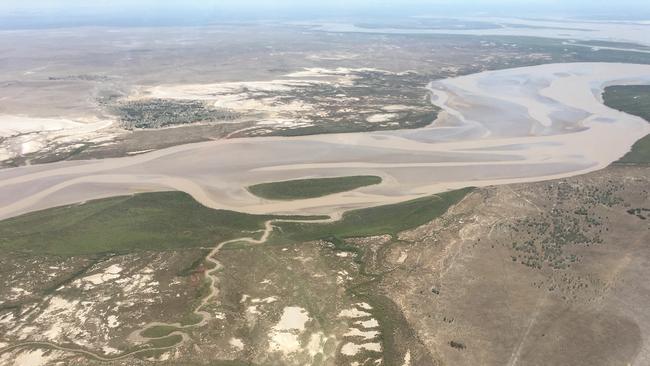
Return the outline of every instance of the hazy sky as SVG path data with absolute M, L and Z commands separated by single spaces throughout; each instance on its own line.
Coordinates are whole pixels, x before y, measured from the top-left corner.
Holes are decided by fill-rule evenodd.
M 493 15 L 538 16 L 548 15 L 572 17 L 609 17 L 613 18 L 650 19 L 650 0 L 395 0 L 391 1 L 385 0 L 0 0 L 0 26 L 5 28 L 25 23 L 33 26 L 53 24 L 89 24 L 120 23 L 131 24 L 146 23 L 161 24 L 170 23 L 189 24 L 223 20 L 242 20 L 254 18 L 307 18 L 340 16 L 367 17 L 422 15 L 442 16 L 487 14 Z
M 412 5 L 425 5 L 433 7 L 440 5 L 460 5 L 464 7 L 488 8 L 494 6 L 540 7 L 571 8 L 602 8 L 623 7 L 649 8 L 648 2 L 643 0 L 503 0 L 357 0 L 1 0 L 0 7 L 7 9 L 12 8 L 32 8 L 85 7 L 101 6 L 105 7 L 145 5 L 150 6 L 177 6 L 239 8 L 250 8 L 263 7 L 267 8 L 282 7 L 366 7 L 391 5 L 397 7 L 402 7 Z

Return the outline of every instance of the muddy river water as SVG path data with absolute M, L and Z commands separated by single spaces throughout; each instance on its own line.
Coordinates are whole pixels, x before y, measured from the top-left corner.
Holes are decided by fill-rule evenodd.
M 462 187 L 535 181 L 576 175 L 603 168 L 626 153 L 633 143 L 650 132 L 650 124 L 641 119 L 605 107 L 599 96 L 606 85 L 650 83 L 650 65 L 599 63 L 548 64 L 546 65 L 489 72 L 431 82 L 432 102 L 444 109 L 437 121 L 429 127 L 412 130 L 306 136 L 231 139 L 179 146 L 135 156 L 89 161 L 73 161 L 0 170 L 0 219 L 31 211 L 98 198 L 147 191 L 180 190 L 188 193 L 208 207 L 256 213 L 339 214 L 346 209 L 391 203 Z M 382 184 L 322 198 L 285 202 L 263 200 L 248 193 L 245 187 L 256 183 L 300 178 L 357 175 L 380 175 L 385 180 Z

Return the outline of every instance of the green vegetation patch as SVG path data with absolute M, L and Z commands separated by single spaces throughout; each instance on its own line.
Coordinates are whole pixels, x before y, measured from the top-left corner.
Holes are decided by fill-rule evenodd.
M 448 208 L 461 201 L 474 188 L 465 188 L 395 204 L 356 210 L 346 212 L 340 221 L 325 224 L 303 223 L 281 223 L 282 237 L 277 239 L 301 242 L 318 239 L 356 237 L 361 237 L 388 234 L 395 235 L 402 231 L 422 225 L 445 213 Z
M 603 101 L 607 106 L 645 119 L 650 122 L 650 85 L 630 85 L 628 86 L 612 86 L 605 88 L 603 95 Z M 645 164 L 650 163 L 650 134 L 636 142 L 632 147 L 631 151 L 621 158 L 617 163 L 634 164 Z
M 212 247 L 218 242 L 248 235 L 245 232 L 263 229 L 265 221 L 274 216 L 244 214 L 230 211 L 210 209 L 198 203 L 189 195 L 179 192 L 162 192 L 141 194 L 90 201 L 86 203 L 59 207 L 31 213 L 0 222 L 0 250 L 68 256 L 102 253 L 122 253 L 137 250 L 166 250 L 193 247 Z
M 462 199 L 472 188 L 468 188 L 396 204 L 345 212 L 341 221 L 326 224 L 308 223 L 312 219 L 322 219 L 324 216 L 285 216 L 253 215 L 207 208 L 185 193 L 177 192 L 148 193 L 97 200 L 34 212 L 0 222 L 0 249 L 18 253 L 68 256 L 113 253 L 124 253 L 147 250 L 157 251 L 190 248 L 212 247 L 219 242 L 249 235 L 249 232 L 263 229 L 265 221 L 275 218 L 284 219 L 303 219 L 306 223 L 277 223 L 283 229 L 273 238 L 298 242 L 334 237 L 340 238 L 392 234 L 421 225 L 443 214 L 448 208 Z
M 648 135 L 643 138 L 637 141 L 632 147 L 630 152 L 629 152 L 615 163 L 630 164 L 646 164 L 650 163 L 650 135 Z
M 604 89 L 603 98 L 605 104 L 610 107 L 630 114 L 635 115 L 650 121 L 650 85 L 628 85 L 624 86 L 611 86 Z
M 141 332 L 141 336 L 148 338 L 160 338 L 169 336 L 172 333 L 180 329 L 174 326 L 162 325 L 157 326 L 153 326 L 148 328 Z
M 293 200 L 319 197 L 352 190 L 362 187 L 378 184 L 382 182 L 381 178 L 377 176 L 349 176 L 343 177 L 293 180 L 258 184 L 247 188 L 253 194 L 262 198 L 274 200 Z
M 166 348 L 171 347 L 181 342 L 182 342 L 183 339 L 181 335 L 174 335 L 166 337 L 155 339 L 148 342 L 153 348 Z

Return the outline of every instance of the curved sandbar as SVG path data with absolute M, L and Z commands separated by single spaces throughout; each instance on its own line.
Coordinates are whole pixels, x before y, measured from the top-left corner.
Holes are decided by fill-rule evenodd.
M 456 188 L 542 180 L 576 175 L 603 168 L 626 153 L 634 142 L 650 132 L 650 125 L 641 119 L 606 107 L 600 100 L 601 89 L 610 84 L 650 83 L 650 65 L 599 63 L 548 64 L 546 65 L 482 73 L 432 82 L 430 87 L 434 94 L 433 102 L 444 110 L 437 122 L 425 129 L 313 136 L 234 139 L 179 146 L 136 156 L 92 161 L 73 161 L 0 170 L 0 219 L 35 210 L 92 199 L 143 191 L 180 190 L 188 193 L 208 207 L 255 213 L 328 214 L 336 216 L 346 209 L 398 202 Z M 321 198 L 282 202 L 264 200 L 250 194 L 244 188 L 262 182 L 347 175 L 376 175 L 383 179 L 382 184 Z

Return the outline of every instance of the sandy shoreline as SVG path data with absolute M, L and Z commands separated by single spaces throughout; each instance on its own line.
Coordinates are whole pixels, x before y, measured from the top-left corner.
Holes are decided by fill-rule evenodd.
M 603 168 L 626 153 L 633 143 L 650 132 L 650 125 L 641 119 L 605 107 L 600 100 L 600 91 L 605 85 L 621 83 L 650 83 L 650 65 L 594 63 L 555 64 L 488 72 L 432 82 L 430 86 L 436 97 L 432 101 L 447 112 L 433 125 L 422 129 L 349 134 L 231 139 L 179 146 L 128 157 L 91 161 L 75 161 L 0 170 L 0 219 L 36 210 L 98 198 L 144 191 L 180 190 L 188 193 L 208 207 L 252 213 L 338 214 L 347 209 L 393 203 L 466 186 L 480 186 L 561 178 Z M 254 183 L 311 177 L 327 177 L 359 174 L 378 175 L 384 178 L 383 184 L 321 198 L 288 202 L 267 201 L 253 196 L 244 189 Z

